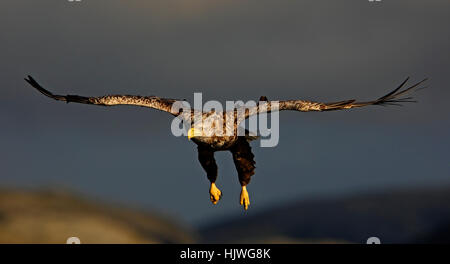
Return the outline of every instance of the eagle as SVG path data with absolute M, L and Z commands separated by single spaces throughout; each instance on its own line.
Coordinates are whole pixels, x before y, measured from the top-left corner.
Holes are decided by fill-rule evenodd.
M 131 105 L 151 108 L 166 112 L 189 123 L 187 138 L 197 145 L 199 162 L 203 168 L 210 183 L 209 192 L 211 203 L 216 205 L 223 195 L 216 185 L 218 169 L 214 156 L 216 151 L 231 151 L 241 187 L 240 197 L 239 201 L 245 210 L 249 208 L 250 202 L 247 186 L 255 172 L 255 165 L 254 156 L 249 142 L 258 138 L 247 130 L 243 133 L 234 133 L 227 134 L 215 133 L 219 128 L 216 124 L 217 119 L 223 120 L 223 126 L 237 132 L 241 123 L 252 116 L 273 111 L 281 111 L 288 110 L 304 112 L 315 111 L 327 111 L 342 110 L 374 105 L 400 105 L 404 103 L 417 102 L 410 96 L 404 96 L 418 87 L 428 79 L 423 80 L 405 88 L 409 76 L 394 90 L 376 100 L 359 102 L 353 99 L 327 103 L 303 100 L 268 101 L 265 96 L 261 96 L 257 105 L 243 109 L 237 108 L 225 111 L 206 111 L 195 109 L 188 111 L 175 107 L 174 104 L 185 100 L 170 99 L 153 96 L 121 95 L 109 95 L 98 97 L 89 97 L 74 95 L 56 95 L 43 88 L 33 77 L 24 78 L 30 85 L 46 96 L 56 100 L 68 103 L 78 103 L 104 106 Z

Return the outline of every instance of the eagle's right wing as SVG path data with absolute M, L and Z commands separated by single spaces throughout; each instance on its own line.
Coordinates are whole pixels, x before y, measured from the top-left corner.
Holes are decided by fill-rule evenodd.
M 80 103 L 106 106 L 121 105 L 132 105 L 152 108 L 170 113 L 176 116 L 181 113 L 177 109 L 172 107 L 174 103 L 182 100 L 170 99 L 162 98 L 154 96 L 146 96 L 124 95 L 110 95 L 98 97 L 87 97 L 75 95 L 56 95 L 52 93 L 45 89 L 30 76 L 24 79 L 32 86 L 40 92 L 50 98 L 60 101 Z
M 399 85 L 396 89 L 385 95 L 377 99 L 371 101 L 359 102 L 354 99 L 336 102 L 327 103 L 302 100 L 296 100 L 274 101 L 258 105 L 245 110 L 245 119 L 250 116 L 273 111 L 291 110 L 304 112 L 315 111 L 324 111 L 341 110 L 362 107 L 372 105 L 399 105 L 402 103 L 415 102 L 412 97 L 401 97 L 414 89 L 423 83 L 428 79 L 425 79 L 405 89 L 401 90 L 405 85 L 409 79 L 408 77 L 406 80 Z

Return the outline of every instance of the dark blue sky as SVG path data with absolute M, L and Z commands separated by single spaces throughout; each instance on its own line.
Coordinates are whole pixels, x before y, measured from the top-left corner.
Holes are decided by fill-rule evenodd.
M 187 1 L 85 0 L 81 2 L 4 0 L 0 4 L 0 78 L 1 82 L 0 129 L 0 186 L 12 186 L 68 188 L 105 200 L 150 209 L 154 208 L 194 224 L 201 224 L 218 218 L 244 213 L 238 203 L 240 188 L 230 153 L 218 153 L 219 175 L 218 185 L 225 195 L 216 207 L 211 205 L 208 192 L 209 184 L 197 160 L 196 146 L 185 138 L 175 138 L 170 132 L 171 115 L 149 109 L 128 107 L 107 108 L 50 101 L 26 85 L 22 78 L 29 73 L 52 91 L 63 94 L 98 95 L 121 93 L 192 99 L 194 92 L 202 92 L 204 100 L 255 100 L 264 95 L 271 99 L 306 99 L 328 101 L 377 98 L 392 89 L 409 75 L 414 82 L 428 76 L 430 88 L 416 93 L 419 103 L 400 107 L 372 107 L 349 111 L 318 113 L 281 112 L 281 138 L 278 147 L 269 149 L 253 144 L 258 167 L 249 188 L 252 212 L 296 198 L 328 196 L 395 187 L 450 184 L 450 123 L 448 111 L 450 55 L 450 1 L 401 0 L 372 3 L 362 0 L 335 1 L 201 0 Z

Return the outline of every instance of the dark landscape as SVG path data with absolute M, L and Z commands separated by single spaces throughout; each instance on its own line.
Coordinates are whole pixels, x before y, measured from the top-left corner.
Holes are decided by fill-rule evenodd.
M 450 243 L 450 187 L 386 191 L 317 200 L 301 200 L 236 217 L 232 217 L 208 226 L 203 226 L 197 231 L 169 216 L 153 211 L 146 211 L 111 205 L 85 198 L 79 194 L 57 191 L 37 191 L 1 190 L 0 195 L 0 243 L 65 243 L 66 239 L 73 236 L 79 237 L 82 243 L 365 243 L 367 238 L 374 236 L 379 237 L 382 243 Z

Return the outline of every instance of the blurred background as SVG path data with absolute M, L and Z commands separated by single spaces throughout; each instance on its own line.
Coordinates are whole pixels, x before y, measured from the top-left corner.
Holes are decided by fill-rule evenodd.
M 386 0 L 371 2 L 364 0 L 320 1 L 258 0 L 161 0 L 155 1 L 125 0 L 83 0 L 79 3 L 60 0 L 2 0 L 0 4 L 0 189 L 0 243 L 64 243 L 69 236 L 78 236 L 83 243 L 184 243 L 188 242 L 363 243 L 371 236 L 379 237 L 383 243 L 434 243 L 450 240 L 450 122 L 448 104 L 450 77 L 450 2 L 443 0 Z M 196 146 L 185 138 L 174 137 L 170 131 L 171 115 L 154 110 L 127 106 L 108 108 L 56 102 L 42 96 L 22 80 L 30 73 L 45 87 L 56 93 L 95 96 L 110 94 L 139 94 L 193 100 L 193 92 L 203 92 L 203 100 L 256 100 L 263 94 L 271 100 L 302 99 L 333 101 L 348 99 L 374 99 L 393 89 L 409 75 L 413 83 L 429 76 L 429 88 L 415 93 L 419 103 L 396 107 L 370 107 L 348 111 L 317 113 L 281 112 L 280 117 L 280 142 L 276 148 L 260 148 L 258 142 L 252 144 L 257 168 L 249 187 L 251 207 L 246 213 L 239 204 L 240 185 L 229 153 L 215 153 L 219 169 L 218 185 L 225 195 L 215 207 L 209 201 L 209 183 L 197 159 Z

